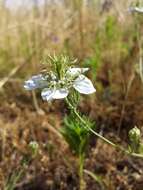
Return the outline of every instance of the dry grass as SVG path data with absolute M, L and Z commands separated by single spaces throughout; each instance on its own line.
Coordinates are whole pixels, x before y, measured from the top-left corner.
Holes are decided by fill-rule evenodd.
M 103 8 L 99 3 L 95 3 L 94 7 L 87 6 L 77 7 L 73 3 L 68 3 L 65 5 L 55 5 L 51 4 L 46 7 L 40 7 L 36 9 L 26 10 L 21 9 L 13 12 L 4 7 L 5 6 L 1 7 L 1 13 L 0 22 L 1 26 L 0 31 L 0 72 L 2 77 L 15 66 L 19 64 L 25 60 L 34 52 L 34 56 L 32 56 L 28 64 L 32 69 L 33 71 L 39 69 L 39 64 L 41 59 L 45 54 L 54 52 L 57 53 L 66 52 L 72 56 L 76 56 L 80 58 L 90 56 L 94 54 L 94 43 L 96 43 L 96 35 L 97 31 L 103 28 L 106 21 L 106 19 L 109 15 L 113 16 L 117 19 L 119 26 L 127 28 L 130 19 L 127 14 L 126 9 L 129 3 L 123 4 L 117 4 L 111 5 L 111 8 L 109 12 L 101 12 Z
M 22 87 L 24 79 L 34 73 L 38 73 L 42 69 L 41 62 L 42 58 L 49 53 L 56 54 L 64 53 L 72 57 L 77 57 L 80 65 L 85 65 L 91 68 L 89 75 L 93 80 L 97 89 L 97 93 L 90 100 L 82 99 L 80 107 L 82 112 L 89 115 L 96 123 L 101 132 L 110 137 L 110 132 L 112 132 L 111 137 L 115 136 L 113 139 L 122 143 L 116 135 L 119 127 L 121 131 L 121 138 L 126 145 L 127 134 L 128 130 L 135 125 L 143 126 L 143 105 L 142 107 L 143 94 L 142 83 L 134 68 L 135 64 L 138 63 L 138 56 L 137 31 L 135 27 L 135 21 L 132 15 L 128 14 L 127 9 L 130 4 L 135 4 L 135 0 L 126 0 L 115 1 L 107 6 L 101 4 L 101 1 L 95 0 L 92 5 L 78 4 L 79 1 L 75 0 L 71 1 L 65 0 L 63 4 L 57 5 L 53 4 L 39 7 L 28 10 L 21 8 L 14 12 L 7 9 L 4 5 L 0 7 L 0 111 L 0 188 L 3 187 L 5 182 L 14 169 L 19 167 L 22 155 L 27 154 L 28 150 L 28 143 L 32 140 L 38 141 L 40 145 L 40 151 L 38 157 L 31 164 L 30 169 L 26 168 L 27 173 L 18 185 L 18 187 L 28 183 L 35 178 L 37 182 L 44 186 L 43 181 L 44 178 L 45 186 L 39 190 L 48 189 L 66 189 L 68 184 L 68 180 L 71 179 L 71 183 L 69 189 L 78 189 L 75 161 L 75 157 L 69 151 L 64 141 L 55 129 L 59 129 L 62 125 L 63 114 L 67 113 L 64 104 L 55 102 L 53 106 L 44 102 L 37 98 L 39 108 L 43 111 L 41 115 L 37 113 L 33 103 L 32 94 L 25 92 Z M 98 163 L 99 165 L 99 171 L 104 179 L 107 189 L 116 189 L 118 183 L 120 189 L 135 190 L 136 184 L 136 172 L 130 165 L 124 168 L 125 172 L 124 174 L 116 168 L 117 164 L 114 157 L 112 161 L 112 153 L 121 161 L 124 157 L 111 148 L 105 146 L 99 141 L 95 150 L 95 146 L 91 144 L 92 150 L 88 155 L 92 157 L 92 161 L 88 157 L 86 167 L 94 171 L 95 159 L 97 163 L 96 170 L 98 174 Z M 95 189 L 100 189 L 99 185 L 87 177 L 86 178 L 88 187 Z M 100 168 L 103 163 L 106 174 Z M 106 158 L 107 148 L 109 151 L 109 158 Z M 130 175 L 134 181 L 134 185 L 130 181 Z M 142 181 L 141 174 L 137 179 Z M 103 156 L 103 161 L 98 157 Z M 95 140 L 93 137 L 93 144 L 95 144 Z M 55 127 L 53 130 L 51 126 Z M 132 169 L 134 176 L 132 176 Z

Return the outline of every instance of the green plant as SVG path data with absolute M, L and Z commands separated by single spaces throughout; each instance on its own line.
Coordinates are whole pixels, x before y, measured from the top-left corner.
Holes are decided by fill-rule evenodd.
M 69 145 L 71 149 L 75 153 L 78 158 L 79 172 L 79 177 L 80 181 L 79 186 L 80 184 L 80 190 L 85 189 L 85 183 L 83 177 L 84 160 L 86 155 L 86 149 L 88 145 L 89 141 L 90 133 L 88 129 L 84 128 L 83 123 L 80 122 L 79 118 L 76 117 L 74 113 L 74 112 L 70 111 L 72 112 L 67 116 L 65 117 L 64 122 L 64 127 L 61 128 L 61 134 L 62 134 Z M 74 99 L 72 96 L 72 98 L 70 97 L 75 107 L 77 107 L 78 104 L 79 94 L 76 93 L 78 92 L 74 92 Z M 85 119 L 87 123 L 90 128 L 95 128 L 94 122 L 93 124 L 88 118 L 84 116 L 84 121 Z
M 91 81 L 87 77 L 83 75 L 89 68 L 76 68 L 72 66 L 76 61 L 71 61 L 69 57 L 62 55 L 58 56 L 54 55 L 55 56 L 49 56 L 44 62 L 51 65 L 51 71 L 46 70 L 44 73 L 31 77 L 30 79 L 26 81 L 24 87 L 28 90 L 33 90 L 38 88 L 42 89 L 41 95 L 44 101 L 52 101 L 55 99 L 65 99 L 67 106 L 70 111 L 69 115 L 66 116 L 64 120 L 64 127 L 60 130 L 65 139 L 68 143 L 70 147 L 75 153 L 78 157 L 79 167 L 78 171 L 79 175 L 79 181 L 80 190 L 85 189 L 85 184 L 83 178 L 83 170 L 85 154 L 90 134 L 91 133 L 98 137 L 105 142 L 111 145 L 115 148 L 129 155 L 141 158 L 143 158 L 143 155 L 137 152 L 128 150 L 117 144 L 116 144 L 104 137 L 95 130 L 95 124 L 90 121 L 89 118 L 84 115 L 78 111 L 79 97 L 79 93 L 84 94 L 91 94 L 96 91 Z

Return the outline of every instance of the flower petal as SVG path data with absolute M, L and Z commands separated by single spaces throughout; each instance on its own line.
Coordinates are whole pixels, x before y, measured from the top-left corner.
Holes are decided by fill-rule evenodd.
M 55 90 L 53 89 L 46 88 L 42 90 L 41 95 L 43 100 L 47 100 L 48 101 L 53 99 L 53 94 L 54 96 Z
M 79 76 L 74 82 L 73 87 L 79 92 L 85 94 L 90 94 L 95 92 L 96 90 L 93 85 L 91 81 L 86 77 L 83 75 L 79 75 Z
M 57 89 L 54 94 L 53 97 L 53 99 L 62 99 L 66 97 L 67 97 L 67 96 L 69 92 L 67 89 L 61 88 L 63 89 Z
M 47 86 L 48 85 L 47 81 L 43 76 L 42 74 L 38 74 L 40 75 L 36 75 L 34 76 L 30 79 L 26 81 L 25 80 L 24 88 L 28 90 L 33 90 L 37 88 L 43 88 Z
M 131 12 L 143 13 L 143 7 L 129 7 L 128 11 Z
M 89 70 L 89 68 L 69 68 L 66 73 L 68 75 L 73 76 L 81 74 Z
M 66 97 L 67 97 L 67 96 L 69 92 L 67 89 L 56 89 L 58 90 L 46 88 L 42 91 L 41 95 L 43 99 L 43 100 L 47 100 L 48 101 L 54 99 L 62 99 Z
M 30 79 L 30 80 L 25 81 L 24 88 L 27 90 L 33 90 L 37 87 L 36 86 L 33 80 Z

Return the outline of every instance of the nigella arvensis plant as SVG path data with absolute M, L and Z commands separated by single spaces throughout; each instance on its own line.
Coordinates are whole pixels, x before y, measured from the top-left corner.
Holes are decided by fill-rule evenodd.
M 62 127 L 62 134 L 65 139 L 69 145 L 76 153 L 78 157 L 79 165 L 79 189 L 81 190 L 85 189 L 85 183 L 83 173 L 85 153 L 86 147 L 88 143 L 89 133 L 90 132 L 97 136 L 105 142 L 129 155 L 130 151 L 125 149 L 119 145 L 117 145 L 112 142 L 104 137 L 94 130 L 95 128 L 95 122 L 90 121 L 89 117 L 82 114 L 77 109 L 79 101 L 79 94 L 91 94 L 96 91 L 90 79 L 88 79 L 84 74 L 90 69 L 86 68 L 79 68 L 74 66 L 75 61 L 71 61 L 68 57 L 64 56 L 52 56 L 54 57 L 49 56 L 44 62 L 49 64 L 48 67 L 51 71 L 43 70 L 40 74 L 33 76 L 25 82 L 24 86 L 26 90 L 34 90 L 38 88 L 41 89 L 41 95 L 44 100 L 49 101 L 55 99 L 64 99 L 70 111 L 66 117 L 65 122 L 65 128 Z M 134 153 L 131 154 L 138 157 L 143 157 L 143 155 L 139 155 Z
M 36 75 L 31 77 L 29 80 L 25 81 L 24 87 L 28 90 L 33 90 L 39 88 L 42 90 L 41 95 L 43 99 L 47 101 L 55 99 L 62 99 L 67 97 L 70 92 L 71 89 L 73 88 L 82 94 L 90 94 L 95 92 L 96 91 L 91 81 L 87 77 L 83 75 L 83 74 L 90 69 L 86 68 L 82 68 L 68 67 L 66 66 L 62 68 L 60 66 L 58 71 L 58 64 L 55 71 L 51 71 L 46 73 Z M 59 70 L 62 69 L 64 70 Z
M 83 68 L 75 67 L 74 65 L 76 61 L 71 61 L 68 57 L 64 56 L 52 56 L 54 57 L 49 56 L 45 61 L 45 63 L 49 63 L 48 68 L 51 65 L 50 71 L 45 70 L 39 74 L 31 77 L 29 80 L 25 81 L 24 87 L 26 90 L 30 90 L 41 89 L 41 95 L 44 100 L 49 101 L 55 99 L 65 99 L 67 105 L 71 112 L 65 117 L 64 122 L 66 119 L 65 125 L 65 129 L 63 126 L 62 129 L 63 129 L 61 133 L 71 148 L 76 152 L 78 160 L 79 168 L 79 189 L 82 190 L 84 189 L 83 170 L 85 150 L 88 142 L 89 135 L 89 131 L 94 132 L 92 129 L 93 124 L 90 121 L 88 117 L 84 116 L 77 110 L 77 106 L 79 101 L 79 94 L 91 94 L 96 91 L 90 79 L 84 75 L 90 68 Z

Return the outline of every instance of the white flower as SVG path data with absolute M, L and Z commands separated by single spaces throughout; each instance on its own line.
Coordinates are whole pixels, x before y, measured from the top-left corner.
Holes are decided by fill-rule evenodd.
M 37 75 L 33 76 L 32 75 L 31 79 L 30 79 L 26 81 L 25 80 L 24 88 L 27 90 L 33 90 L 37 88 L 42 88 L 46 87 L 47 83 L 46 79 L 44 78 L 42 74 Z
M 128 11 L 131 12 L 132 12 L 135 13 L 133 12 L 138 13 L 143 13 L 143 7 L 129 7 Z
M 69 68 L 66 73 L 67 77 L 68 75 L 72 75 L 72 76 L 81 74 L 89 70 L 89 68 Z
M 64 78 L 59 80 L 56 78 L 51 81 L 46 80 L 46 78 L 41 75 L 38 75 L 31 78 L 30 80 L 26 81 L 24 87 L 28 90 L 32 90 L 38 88 L 43 88 L 41 95 L 43 99 L 44 100 L 48 101 L 54 99 L 62 99 L 67 97 L 69 93 L 70 88 L 72 88 L 72 87 L 80 93 L 85 94 L 90 94 L 95 92 L 96 91 L 92 83 L 88 78 L 83 75 L 83 73 L 89 70 L 88 68 L 69 68 L 66 72 Z
M 43 99 L 43 100 L 47 100 L 48 101 L 54 99 L 62 99 L 66 97 L 67 97 L 67 96 L 69 92 L 68 90 L 64 89 L 52 89 L 46 88 L 42 90 L 41 95 Z
M 88 78 L 81 74 L 82 75 L 78 75 L 80 76 L 76 79 L 75 80 L 73 84 L 73 86 L 79 93 L 86 94 L 90 94 L 95 92 L 96 91 L 92 83 Z

